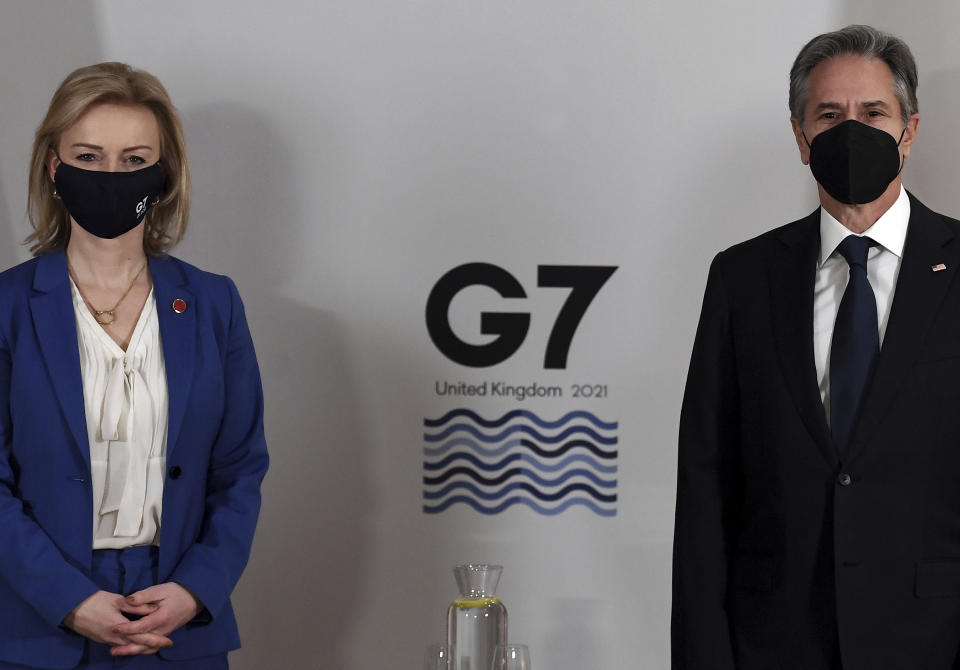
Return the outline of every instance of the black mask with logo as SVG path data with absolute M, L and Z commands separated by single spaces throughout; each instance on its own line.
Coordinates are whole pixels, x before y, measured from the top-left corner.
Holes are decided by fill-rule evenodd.
M 872 202 L 881 196 L 902 169 L 901 157 L 898 148 L 906 127 L 897 141 L 887 132 L 852 119 L 843 122 L 817 135 L 812 142 L 807 142 L 810 152 L 810 168 L 815 178 L 833 199 L 846 204 L 863 204 Z
M 165 176 L 159 163 L 131 172 L 109 172 L 83 169 L 68 165 L 61 161 L 55 171 L 54 178 L 56 193 L 62 200 L 71 217 L 85 230 L 95 236 L 106 239 L 113 239 L 135 228 L 143 219 L 149 209 L 164 191 Z

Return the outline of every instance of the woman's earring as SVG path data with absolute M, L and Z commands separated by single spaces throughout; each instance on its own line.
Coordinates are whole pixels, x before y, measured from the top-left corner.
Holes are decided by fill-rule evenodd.
M 61 200 L 61 199 L 55 187 L 52 193 L 52 198 L 56 200 Z

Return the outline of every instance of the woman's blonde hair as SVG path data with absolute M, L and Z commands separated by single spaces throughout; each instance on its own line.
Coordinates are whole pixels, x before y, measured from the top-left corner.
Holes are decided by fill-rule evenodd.
M 36 132 L 30 168 L 27 214 L 34 230 L 26 240 L 35 256 L 65 248 L 70 236 L 70 217 L 62 202 L 54 197 L 55 189 L 47 170 L 47 161 L 51 151 L 56 151 L 61 137 L 91 106 L 102 103 L 144 106 L 152 111 L 158 123 L 160 134 L 160 160 L 165 176 L 165 191 L 158 204 L 151 208 L 145 218 L 144 249 L 148 255 L 162 255 L 174 246 L 185 235 L 190 207 L 190 179 L 183 132 L 179 115 L 164 87 L 157 78 L 149 73 L 119 62 L 105 62 L 77 69 L 62 82 L 53 96 L 45 118 Z

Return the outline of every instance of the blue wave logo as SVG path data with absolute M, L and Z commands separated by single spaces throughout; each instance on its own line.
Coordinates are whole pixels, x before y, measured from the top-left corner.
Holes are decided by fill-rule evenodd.
M 574 506 L 584 506 L 602 517 L 616 516 L 617 422 L 605 422 L 586 410 L 571 411 L 555 421 L 548 421 L 527 410 L 513 410 L 496 419 L 486 419 L 471 410 L 460 407 L 437 419 L 424 419 L 423 512 L 430 514 L 441 513 L 457 503 L 464 503 L 482 514 L 495 515 L 514 505 L 525 505 L 541 515 L 554 516 Z

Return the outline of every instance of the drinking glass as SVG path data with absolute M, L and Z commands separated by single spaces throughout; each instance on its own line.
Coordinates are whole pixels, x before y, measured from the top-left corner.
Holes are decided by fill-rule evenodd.
M 528 646 L 524 644 L 497 645 L 491 670 L 532 670 Z
M 424 661 L 424 670 L 456 670 L 451 647 L 445 644 L 436 643 L 428 645 L 425 650 Z

